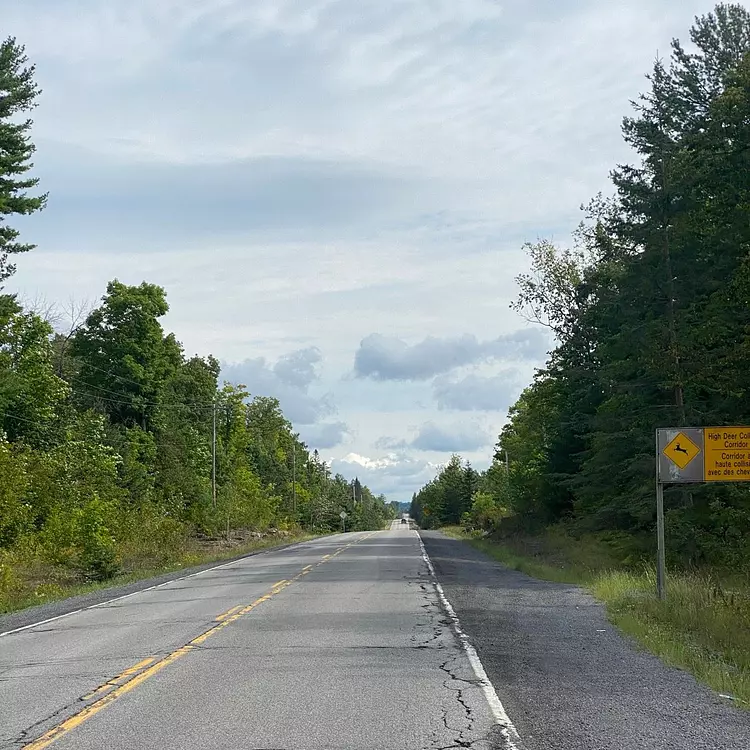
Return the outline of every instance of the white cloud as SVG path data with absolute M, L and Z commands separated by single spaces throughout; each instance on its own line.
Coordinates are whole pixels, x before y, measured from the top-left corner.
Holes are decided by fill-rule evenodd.
M 417 459 L 405 453 L 398 454 L 392 453 L 380 458 L 373 458 L 355 453 L 349 453 L 341 458 L 332 460 L 332 470 L 350 477 L 356 476 L 376 494 L 383 493 L 391 499 L 405 501 L 436 473 L 440 463 Z
M 339 461 L 348 452 L 390 465 L 362 467 L 404 500 L 445 456 L 439 452 L 378 457 L 376 442 L 388 434 L 407 444 L 425 423 L 468 430 L 463 420 L 445 424 L 446 411 L 473 413 L 493 436 L 512 393 L 498 372 L 475 367 L 490 356 L 498 367 L 517 367 L 524 381 L 544 359 L 544 345 L 529 344 L 523 361 L 508 360 L 520 322 L 509 310 L 516 275 L 526 269 L 521 243 L 544 235 L 563 242 L 579 219 L 578 206 L 607 186 L 612 165 L 630 158 L 618 129 L 658 50 L 666 54 L 671 36 L 685 36 L 694 15 L 709 10 L 703 0 L 613 0 L 609 3 L 506 0 L 109 0 L 0 0 L 3 29 L 25 43 L 43 91 L 35 116 L 36 170 L 51 198 L 44 213 L 15 223 L 39 249 L 20 258 L 9 291 L 52 299 L 98 298 L 112 277 L 134 284 L 145 279 L 165 286 L 172 306 L 167 321 L 189 352 L 212 353 L 228 364 L 224 371 L 256 391 L 278 396 L 289 417 L 327 443 Z M 366 378 L 344 379 L 356 351 Z M 469 455 L 476 464 L 484 455 L 482 448 Z
M 410 450 L 428 453 L 446 454 L 475 452 L 488 447 L 494 442 L 494 437 L 485 425 L 475 421 L 444 424 L 439 424 L 434 421 L 429 421 L 410 431 L 416 433 L 408 439 L 384 436 L 375 441 L 374 446 L 380 450 L 394 451 L 389 456 L 398 456 Z M 392 459 L 383 459 L 387 461 Z
M 328 422 L 315 425 L 302 425 L 300 432 L 302 438 L 306 443 L 310 449 L 331 449 L 345 443 L 350 439 L 351 435 L 347 426 L 344 422 Z
M 291 353 L 280 358 L 273 367 L 273 371 L 282 383 L 305 390 L 314 381 L 319 379 L 318 366 L 322 360 L 321 351 L 316 347 L 309 347 Z
M 442 410 L 473 411 L 507 411 L 518 396 L 523 383 L 519 370 L 507 370 L 496 375 L 486 376 L 471 374 L 457 380 L 449 377 L 436 378 L 433 384 L 434 392 L 438 408 Z
M 411 345 L 397 338 L 374 333 L 363 339 L 355 355 L 354 370 L 358 377 L 370 377 L 376 380 L 427 380 L 435 376 L 464 366 L 489 360 L 525 360 L 538 361 L 543 358 L 549 347 L 549 340 L 543 331 L 538 328 L 529 328 L 502 335 L 493 340 L 481 341 L 471 333 L 454 338 L 429 337 L 415 344 Z
M 410 444 L 416 450 L 431 452 L 450 453 L 459 453 L 469 451 L 474 451 L 492 444 L 492 439 L 484 428 L 477 424 L 473 423 L 452 426 L 447 428 L 431 421 L 422 426 Z
M 269 396 L 277 398 L 285 414 L 294 424 L 311 425 L 336 412 L 330 393 L 315 397 L 308 392 L 309 387 L 318 377 L 316 368 L 323 358 L 317 348 L 306 348 L 284 355 L 272 366 L 262 357 L 250 359 L 235 363 L 222 363 L 221 376 L 225 381 L 238 385 L 244 385 L 252 396 Z M 323 434 L 330 443 L 331 432 Z

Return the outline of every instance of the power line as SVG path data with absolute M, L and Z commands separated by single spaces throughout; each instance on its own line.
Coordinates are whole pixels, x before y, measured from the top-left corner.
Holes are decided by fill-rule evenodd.
M 50 425 L 48 424 L 44 424 L 39 422 L 15 415 L 6 413 L 0 413 L 3 418 L 13 419 L 19 421 L 31 424 L 44 429 L 48 429 Z
M 213 402 L 188 402 L 179 404 L 177 403 L 165 403 L 144 401 L 137 404 L 140 406 L 151 406 L 163 408 L 213 408 Z M 121 399 L 114 399 L 103 396 L 99 394 L 73 389 L 74 393 L 91 397 L 110 403 L 133 406 L 133 401 L 128 401 Z M 98 388 L 104 392 L 116 395 L 123 395 L 88 383 L 83 383 L 87 388 L 91 387 Z
M 69 383 L 75 382 L 79 383 L 88 388 L 93 388 L 112 395 L 119 396 L 123 396 L 122 392 L 113 390 L 91 383 L 80 378 L 72 377 Z M 185 406 L 210 407 L 214 402 L 186 402 L 183 404 L 167 404 L 156 402 L 145 402 L 145 405 L 164 406 L 170 405 L 181 406 Z M 121 403 L 129 403 L 131 402 L 121 401 Z M 143 384 L 139 387 L 143 388 Z
M 55 425 L 51 423 L 46 424 L 8 413 L 0 412 L 0 418 L 5 418 L 27 423 L 46 430 Z M 154 437 L 156 448 L 173 448 L 183 450 L 187 447 L 183 444 L 179 444 L 171 442 L 167 442 L 159 439 L 157 433 L 151 433 Z M 105 440 L 100 443 L 117 451 L 119 446 L 110 441 Z
M 134 384 L 140 387 L 143 387 L 143 383 L 125 377 L 98 367 L 86 361 L 81 364 L 85 368 L 90 368 L 98 371 L 110 376 L 129 383 Z

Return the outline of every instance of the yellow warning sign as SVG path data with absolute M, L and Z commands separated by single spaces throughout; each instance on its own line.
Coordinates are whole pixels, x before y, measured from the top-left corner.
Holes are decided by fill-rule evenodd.
M 750 481 L 750 427 L 706 427 L 704 431 L 704 448 L 705 452 L 704 467 L 704 481 Z
M 663 451 L 664 455 L 668 458 L 682 470 L 686 468 L 689 463 L 698 456 L 700 452 L 700 448 L 683 433 L 679 432 L 667 445 Z

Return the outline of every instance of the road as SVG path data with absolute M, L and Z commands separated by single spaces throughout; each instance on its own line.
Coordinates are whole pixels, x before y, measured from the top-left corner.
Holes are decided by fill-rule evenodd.
M 388 531 L 339 534 L 227 563 L 69 612 L 29 611 L 0 622 L 0 748 L 79 750 L 241 748 L 251 750 L 410 750 L 469 747 L 479 750 L 622 750 L 626 748 L 744 750 L 750 747 L 750 716 L 729 707 L 689 677 L 637 652 L 605 622 L 600 609 L 575 588 L 540 583 L 491 562 L 470 547 L 432 533 L 419 534 L 396 521 Z M 34 625 L 40 613 L 49 621 Z
M 474 748 L 493 747 L 486 737 L 502 737 L 483 689 L 441 606 L 423 557 L 418 535 L 399 523 L 390 531 L 336 535 L 240 560 L 39 625 L 0 637 L 0 748 L 108 749 L 158 747 L 162 750 L 234 748 L 359 749 L 459 747 L 458 742 L 475 742 Z
M 655 657 L 638 649 L 607 621 L 603 607 L 588 594 L 575 586 L 536 580 L 493 561 L 474 548 L 435 532 L 423 532 L 424 542 L 442 587 L 474 643 L 487 673 L 528 750 L 748 750 L 750 746 L 750 712 L 739 710 L 684 672 L 666 666 Z

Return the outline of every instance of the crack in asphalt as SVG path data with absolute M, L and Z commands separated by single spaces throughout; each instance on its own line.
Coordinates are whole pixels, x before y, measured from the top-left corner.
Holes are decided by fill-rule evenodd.
M 83 697 L 79 697 L 74 700 L 57 709 L 45 717 L 35 722 L 31 725 L 20 731 L 16 737 L 3 740 L 0 746 L 0 750 L 10 750 L 22 747 L 34 738 L 31 733 L 37 733 L 34 731 L 42 728 L 47 724 L 58 720 L 68 713 L 72 712 L 80 703 L 84 701 Z
M 423 750 L 459 750 L 463 748 L 488 750 L 492 733 L 486 714 L 481 688 L 482 680 L 470 678 L 473 674 L 453 622 L 440 600 L 439 592 L 430 576 L 417 575 L 408 582 L 414 596 L 408 598 L 411 632 L 399 634 L 398 646 L 370 645 L 337 646 L 332 650 L 351 651 L 376 651 L 408 654 L 412 650 L 425 652 L 418 657 L 411 657 L 419 667 L 429 673 L 430 684 L 434 689 L 428 708 L 430 723 L 425 729 L 429 736 L 422 735 Z M 15 737 L 0 738 L 0 750 L 18 750 L 48 728 L 78 711 L 92 700 L 83 696 L 70 701 L 23 730 Z M 243 646 L 196 644 L 191 647 L 196 651 L 245 652 Z M 104 664 L 94 662 L 92 672 L 79 676 L 92 680 L 105 678 L 97 672 Z M 167 618 L 159 621 L 166 624 L 194 622 L 189 620 Z M 46 632 L 55 632 L 58 628 L 50 627 Z M 39 661 L 40 665 L 49 666 L 50 662 Z M 296 646 L 285 650 L 297 650 Z
M 25 674 L 6 677 L 0 677 L 0 682 L 8 682 L 22 680 L 26 681 L 33 680 L 67 680 L 72 678 L 89 679 L 107 679 L 105 674 L 87 672 L 89 673 L 73 673 L 59 674 L 31 675 Z
M 37 735 L 43 734 L 45 725 L 50 724 L 55 725 L 75 714 L 82 705 L 95 702 L 101 695 L 93 696 L 112 683 L 110 682 L 120 675 L 96 674 L 98 675 L 84 674 L 79 677 L 96 677 L 102 680 L 95 688 L 87 690 L 85 694 L 78 696 L 41 719 L 23 729 L 15 737 L 0 739 L 0 750 L 17 750 L 35 739 Z M 69 679 L 72 675 L 46 675 L 45 679 L 56 677 L 60 679 Z M 167 655 L 169 651 L 155 652 L 157 658 Z M 7 681 L 20 678 L 7 678 L 0 681 Z M 126 682 L 136 675 L 131 675 Z M 28 679 L 27 675 L 22 678 Z
M 486 741 L 487 737 L 477 736 L 477 717 L 466 696 L 466 689 L 481 685 L 481 681 L 477 679 L 467 679 L 458 673 L 457 666 L 466 657 L 457 639 L 452 624 L 441 605 L 432 581 L 421 578 L 412 582 L 418 584 L 423 601 L 420 605 L 422 613 L 418 618 L 412 640 L 415 644 L 414 648 L 446 652 L 445 657 L 437 666 L 446 676 L 442 684 L 447 694 L 446 701 L 440 710 L 440 725 L 431 732 L 430 743 L 422 750 L 457 750 L 475 747 Z

